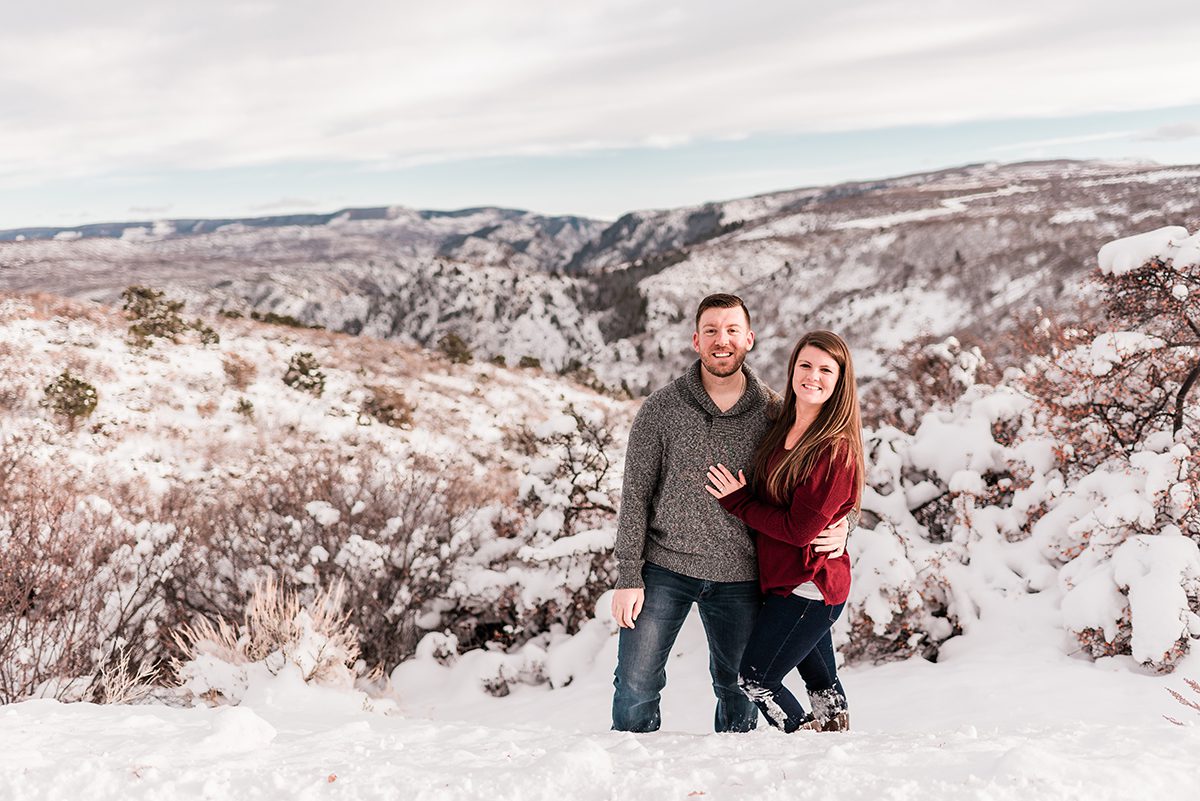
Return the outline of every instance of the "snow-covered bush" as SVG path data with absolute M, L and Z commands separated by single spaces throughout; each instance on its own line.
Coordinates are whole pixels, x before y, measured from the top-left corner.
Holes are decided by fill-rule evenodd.
M 132 661 L 139 671 L 154 661 L 157 616 L 161 609 L 160 587 L 178 559 L 179 547 L 172 527 L 130 521 L 106 501 L 89 493 L 88 477 L 66 465 L 48 463 L 38 456 L 37 442 L 5 440 L 0 449 L 0 553 L 4 554 L 0 577 L 0 703 L 38 695 L 73 700 L 104 700 L 112 684 L 100 681 L 117 660 Z
M 299 391 L 306 392 L 319 397 L 323 394 L 325 386 L 325 375 L 315 357 L 311 352 L 297 352 L 291 356 L 282 380 L 288 386 Z
M 986 363 L 979 346 L 965 346 L 955 336 L 939 340 L 927 337 L 914 340 L 888 358 L 886 375 L 864 384 L 862 394 L 864 424 L 873 427 L 890 426 L 912 433 L 926 412 L 936 407 L 947 408 L 971 385 L 996 379 L 995 371 Z
M 601 411 L 569 404 L 545 421 L 524 426 L 513 435 L 513 446 L 528 459 L 522 471 L 515 505 L 494 510 L 490 532 L 452 570 L 453 579 L 443 598 L 440 629 L 426 636 L 417 654 L 441 654 L 441 662 L 453 661 L 460 650 L 479 682 L 492 694 L 505 695 L 513 682 L 565 684 L 573 674 L 547 657 L 550 649 L 587 631 L 598 632 L 593 618 L 599 597 L 611 588 L 615 576 L 610 552 L 615 538 L 615 499 L 620 481 L 615 469 L 622 457 L 613 419 Z
M 1042 401 L 1050 428 L 1066 435 L 1066 456 L 1073 472 L 1080 473 L 1119 453 L 1129 453 L 1157 432 L 1166 431 L 1185 440 L 1195 436 L 1198 418 L 1195 402 L 1188 402 L 1200 377 L 1200 234 L 1189 238 L 1184 228 L 1172 227 L 1112 242 L 1101 248 L 1096 282 L 1102 294 L 1109 329 L 1092 336 L 1059 336 L 1051 356 L 1039 361 L 1030 388 Z
M 391 387 L 381 386 L 368 387 L 368 395 L 360 408 L 359 419 L 360 424 L 369 424 L 371 420 L 393 427 L 411 426 L 413 419 L 412 415 L 415 409 L 402 392 Z
M 93 385 L 71 374 L 69 370 L 65 370 L 45 388 L 42 405 L 66 420 L 69 428 L 74 429 L 80 420 L 88 417 L 94 412 L 98 402 L 97 390 Z
M 122 292 L 123 310 L 131 322 L 128 331 L 130 341 L 135 345 L 143 348 L 150 347 L 155 339 L 162 339 L 175 343 L 179 336 L 190 329 L 194 331 L 198 342 L 202 345 L 214 345 L 220 343 L 220 336 L 213 328 L 201 319 L 195 319 L 190 325 L 184 321 L 180 314 L 184 306 L 184 302 L 167 298 L 163 292 L 146 286 L 131 286 Z
M 195 319 L 190 326 L 196 333 L 198 340 L 201 345 L 216 345 L 220 343 L 220 336 L 213 328 L 200 319 Z
M 445 357 L 455 364 L 470 364 L 473 360 L 473 354 L 468 344 L 457 333 L 451 332 L 444 335 L 438 342 L 438 348 Z
M 934 659 L 942 642 L 967 628 L 979 617 L 982 597 L 988 593 L 1040 591 L 1051 585 L 1052 574 L 1046 561 L 1023 545 L 1031 520 L 1041 513 L 1055 484 L 1044 473 L 1054 467 L 1048 443 L 1031 435 L 1028 398 L 1009 388 L 975 384 L 945 410 L 926 412 L 912 435 L 887 426 L 866 433 L 866 453 L 869 470 L 863 501 L 862 528 L 852 534 L 850 549 L 853 561 L 851 595 L 839 629 L 840 648 L 848 660 L 882 661 L 919 654 Z M 1013 430 L 1021 434 L 1010 442 Z M 1006 552 L 998 564 L 996 554 Z
M 187 326 L 179 313 L 184 306 L 184 302 L 166 298 L 163 292 L 146 286 L 130 286 L 122 292 L 123 309 L 131 321 L 129 332 L 131 341 L 141 347 L 149 347 L 156 338 L 175 342 L 178 336 L 184 332 Z
M 361 654 L 367 665 L 391 665 L 409 656 L 426 627 L 442 622 L 437 608 L 455 608 L 443 601 L 457 564 L 472 547 L 478 526 L 485 524 L 485 493 L 471 479 L 445 466 L 439 471 L 397 465 L 383 454 L 364 445 L 349 464 L 335 448 L 286 448 L 279 445 L 251 460 L 252 472 L 213 487 L 202 496 L 182 490 L 167 501 L 169 514 L 186 537 L 183 578 L 172 584 L 172 600 L 185 618 L 192 614 L 230 619 L 238 616 L 259 580 L 271 575 L 299 590 L 304 601 L 318 587 L 342 580 L 351 623 L 361 635 Z
M 1073 479 L 1033 532 L 1045 552 L 1065 565 L 1061 571 L 1064 623 L 1091 655 L 1129 654 L 1153 670 L 1170 670 L 1200 635 L 1200 469 L 1197 405 L 1189 399 L 1200 373 L 1200 235 L 1189 237 L 1183 228 L 1167 228 L 1110 243 L 1100 250 L 1098 280 L 1112 330 L 1096 333 L 1045 326 L 1054 347 L 1028 371 L 1027 387 L 1038 397 L 1039 420 L 1055 438 L 1064 472 Z
M 470 605 L 478 605 L 480 620 L 486 624 L 492 641 L 508 645 L 519 643 L 558 624 L 573 633 L 591 615 L 597 598 L 613 585 L 611 549 L 615 536 L 615 499 L 614 459 L 618 456 L 612 421 L 599 410 L 568 405 L 546 420 L 523 428 L 515 435 L 516 448 L 528 458 L 519 483 L 517 503 L 518 519 L 509 521 L 510 536 L 493 541 L 496 551 L 487 567 L 494 587 L 485 593 L 474 592 Z M 452 593 L 466 588 L 457 582 L 451 589 Z

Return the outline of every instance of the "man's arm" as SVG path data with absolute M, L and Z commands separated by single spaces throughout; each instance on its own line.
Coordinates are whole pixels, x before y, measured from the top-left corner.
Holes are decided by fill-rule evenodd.
M 658 484 L 662 458 L 662 443 L 654 419 L 655 411 L 649 399 L 641 408 L 635 418 L 628 440 L 614 554 L 618 564 L 618 576 L 611 610 L 619 626 L 632 628 L 641 609 L 644 598 L 643 568 L 645 540 L 649 524 L 651 504 Z
M 848 514 L 822 531 L 813 542 L 814 551 L 818 553 L 828 553 L 829 558 L 837 558 L 844 554 L 849 532 L 854 529 L 861 518 L 861 513 L 857 510 L 851 510 Z

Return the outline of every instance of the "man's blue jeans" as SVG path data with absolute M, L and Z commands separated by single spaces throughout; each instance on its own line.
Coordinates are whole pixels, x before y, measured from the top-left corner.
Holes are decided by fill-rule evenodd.
M 761 598 L 757 581 L 717 582 L 693 578 L 647 563 L 644 568 L 645 601 L 633 629 L 621 628 L 619 638 L 618 663 L 615 673 L 612 721 L 613 730 L 640 732 L 656 731 L 661 725 L 660 694 L 666 682 L 666 665 L 679 631 L 694 602 L 697 606 L 708 639 L 710 672 L 717 701 L 714 726 L 717 732 L 744 732 L 755 728 L 758 710 L 738 686 L 738 666 L 755 621 Z
M 740 668 L 740 685 L 759 707 L 770 724 L 789 732 L 794 731 L 808 720 L 809 716 L 797 699 L 783 684 L 783 679 L 793 668 L 799 672 L 814 703 L 824 709 L 813 709 L 817 718 L 825 718 L 847 709 L 845 693 L 837 674 L 831 630 L 845 604 L 827 605 L 822 601 L 806 599 L 795 595 L 780 596 L 768 594 L 760 611 L 749 643 L 744 651 Z

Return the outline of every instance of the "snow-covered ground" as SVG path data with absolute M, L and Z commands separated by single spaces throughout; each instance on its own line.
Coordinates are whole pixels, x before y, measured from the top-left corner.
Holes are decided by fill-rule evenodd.
M 744 735 L 711 733 L 711 700 L 702 630 L 693 615 L 677 644 L 664 701 L 664 729 L 656 734 L 637 735 L 607 731 L 616 638 L 611 636 L 587 671 L 564 689 L 519 686 L 506 698 L 489 697 L 460 670 L 418 664 L 396 677 L 401 709 L 390 715 L 362 711 L 354 695 L 302 684 L 285 673 L 257 689 L 240 707 L 178 709 L 159 706 L 100 706 L 31 701 L 0 708 L 0 798 L 16 801 L 39 799 L 522 799 L 899 799 L 928 801 L 974 799 L 1153 799 L 1163 801 L 1194 799 L 1200 791 L 1200 717 L 1172 700 L 1165 688 L 1188 691 L 1180 677 L 1200 675 L 1200 657 L 1190 656 L 1173 676 L 1145 675 L 1126 656 L 1094 662 L 1066 655 L 1056 616 L 1057 593 L 1049 592 L 996 603 L 971 633 L 946 644 L 937 665 L 920 659 L 843 671 L 852 706 L 851 733 L 784 735 L 766 728 Z M 1192 724 L 1180 727 L 1163 719 L 1166 714 Z
M 873 465 L 863 509 L 872 515 L 851 538 L 856 587 L 834 640 L 860 660 L 843 671 L 853 721 L 850 733 L 714 735 L 705 643 L 696 618 L 689 620 L 671 661 L 662 732 L 636 736 L 607 731 L 616 638 L 604 596 L 573 637 L 551 620 L 508 651 L 479 647 L 459 653 L 437 606 L 414 657 L 399 663 L 383 698 L 371 700 L 356 690 L 304 683 L 287 660 L 238 661 L 206 674 L 239 673 L 239 706 L 216 707 L 166 705 L 96 706 L 34 699 L 0 707 L 0 801 L 31 799 L 715 798 L 912 799 L 1195 799 L 1200 791 L 1200 709 L 1177 704 L 1167 689 L 1200 701 L 1186 681 L 1200 678 L 1199 553 L 1192 538 L 1194 432 L 1154 431 L 1132 450 L 1072 474 L 1056 461 L 1047 430 L 1037 428 L 1030 397 L 1012 386 L 974 384 L 971 354 L 944 346 L 963 391 L 956 401 L 925 415 L 912 435 L 886 426 L 866 434 Z M 542 500 L 512 537 L 480 536 L 458 576 L 473 603 L 501 604 L 507 587 L 536 607 L 572 585 L 573 568 L 554 561 L 573 554 L 587 561 L 612 538 L 607 523 L 561 537 L 566 488 L 557 485 L 552 460 L 522 455 L 503 430 L 528 421 L 540 443 L 575 432 L 584 419 L 550 411 L 567 400 L 623 414 L 629 407 L 536 372 L 450 364 L 357 338 L 223 321 L 223 353 L 190 341 L 142 353 L 122 344 L 123 323 L 114 314 L 32 298 L 0 304 L 4 424 L 45 434 L 46 457 L 103 468 L 145 462 L 149 477 L 199 484 L 185 457 L 197 436 L 234 436 L 250 423 L 231 404 L 253 396 L 260 434 L 297 429 L 347 444 L 370 433 L 402 457 L 412 449 L 445 453 L 465 438 L 488 446 L 470 454 L 493 480 L 507 474 Z M 1200 237 L 1166 228 L 1110 244 L 1099 254 L 1102 271 L 1115 275 L 1169 259 L 1176 271 L 1198 264 Z M 64 364 L 97 380 L 101 403 L 86 428 L 54 429 L 37 389 Z M 1097 382 L 1153 343 L 1143 331 L 1114 331 L 1075 347 L 1068 355 Z M 412 401 L 412 427 L 363 426 L 360 395 L 381 381 L 402 387 Z M 303 344 L 330 369 L 324 394 L 311 398 L 280 384 L 284 355 Z M 323 526 L 334 522 L 329 501 L 306 497 L 305 511 Z M 870 654 L 904 655 L 918 650 L 938 655 L 870 666 Z M 1179 283 L 1165 285 L 1175 303 L 1197 297 L 1178 271 Z M 497 548 L 516 550 L 515 562 L 496 561 Z M 18 697 L 53 694 L 52 682 Z M 533 422 L 531 408 L 551 415 Z

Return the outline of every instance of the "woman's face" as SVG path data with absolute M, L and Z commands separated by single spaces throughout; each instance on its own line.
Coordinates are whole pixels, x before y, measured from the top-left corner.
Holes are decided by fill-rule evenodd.
M 792 385 L 798 405 L 809 406 L 820 406 L 831 397 L 840 376 L 840 368 L 833 356 L 812 344 L 808 344 L 802 348 L 797 358 L 792 378 Z

